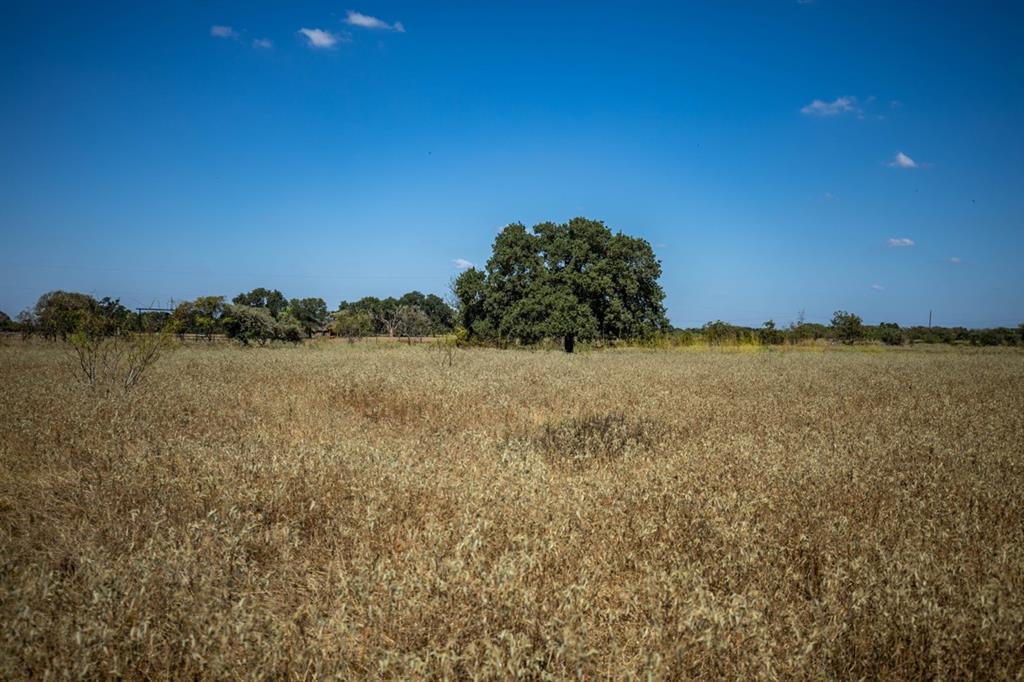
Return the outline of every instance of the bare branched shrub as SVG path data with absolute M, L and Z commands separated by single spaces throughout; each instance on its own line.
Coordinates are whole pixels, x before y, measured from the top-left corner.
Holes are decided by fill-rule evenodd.
M 168 333 L 152 333 L 122 332 L 110 335 L 79 329 L 67 338 L 68 353 L 72 356 L 76 373 L 90 388 L 108 391 L 117 388 L 126 393 L 141 382 L 147 372 L 165 351 L 173 345 L 172 335 Z
M 458 335 L 454 334 L 449 334 L 435 339 L 431 344 L 431 348 L 436 354 L 442 367 L 452 368 L 458 353 L 460 341 Z

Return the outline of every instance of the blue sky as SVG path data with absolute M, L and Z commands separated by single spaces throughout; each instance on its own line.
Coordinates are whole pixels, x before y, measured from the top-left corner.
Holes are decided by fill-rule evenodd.
M 663 3 L 299 3 L 244 1 L 179 3 L 6 3 L 0 28 L 0 307 L 12 316 L 50 288 L 116 296 L 132 307 L 271 286 L 291 297 L 322 296 L 333 309 L 339 300 L 419 290 L 444 294 L 461 261 L 483 264 L 500 226 L 585 215 L 651 241 L 662 263 L 670 320 L 683 327 L 718 318 L 742 324 L 789 323 L 803 309 L 808 320 L 826 321 L 839 307 L 859 313 L 869 322 L 925 323 L 930 308 L 938 325 L 1015 325 L 1024 320 L 1024 133 L 1024 9 L 1020 3 L 860 2 L 838 0 Z

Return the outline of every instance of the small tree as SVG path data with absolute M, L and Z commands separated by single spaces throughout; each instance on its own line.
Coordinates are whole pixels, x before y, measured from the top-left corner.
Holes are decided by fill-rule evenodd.
M 777 329 L 773 320 L 768 320 L 763 323 L 763 327 L 760 331 L 760 339 L 763 344 L 775 345 L 783 343 L 784 338 L 782 333 Z
M 407 337 L 417 337 L 429 335 L 432 326 L 432 322 L 429 316 L 417 306 L 405 305 L 401 305 L 396 308 L 394 316 L 397 321 L 397 325 L 395 330 L 399 335 Z
M 376 314 L 375 319 L 378 324 L 380 329 L 386 333 L 390 337 L 394 337 L 400 333 L 401 325 L 401 319 L 399 316 L 397 308 L 387 307 Z
M 275 337 L 275 321 L 267 308 L 254 308 L 244 305 L 231 305 L 226 307 L 223 325 L 227 336 L 238 341 L 244 346 L 254 342 L 260 345 L 264 345 Z
M 399 298 L 397 304 L 401 306 L 413 306 L 421 310 L 429 318 L 431 325 L 430 333 L 441 333 L 451 331 L 454 325 L 454 311 L 443 299 L 435 294 L 424 294 L 418 291 L 411 291 Z
M 319 330 L 328 322 L 328 316 L 326 302 L 321 298 L 305 298 L 301 299 L 291 299 L 287 311 L 306 335 L 310 338 L 314 332 Z
M 25 309 L 18 313 L 15 319 L 23 339 L 28 339 L 37 331 L 36 322 L 31 310 Z
M 903 345 L 904 341 L 904 335 L 898 323 L 889 323 L 883 322 L 878 325 L 877 336 L 883 344 L 896 346 Z
M 69 351 L 82 378 L 91 389 L 100 389 L 108 392 L 116 386 L 126 393 L 142 381 L 147 372 L 165 351 L 171 347 L 172 333 L 170 329 L 157 333 L 141 333 L 111 326 L 109 319 L 96 313 L 80 316 L 73 331 L 66 337 Z
M 31 314 L 35 328 L 47 338 L 65 340 L 81 326 L 87 318 L 97 323 L 102 319 L 99 301 L 87 294 L 57 290 L 43 294 L 38 300 Z
M 275 322 L 273 328 L 273 335 L 275 339 L 287 342 L 293 344 L 301 343 L 304 332 L 303 326 L 295 318 L 289 310 L 285 310 L 278 318 Z
M 863 337 L 863 329 L 862 320 L 859 316 L 845 311 L 839 310 L 834 313 L 831 323 L 833 337 L 847 344 L 852 344 Z
M 372 335 L 374 328 L 374 320 L 371 314 L 365 311 L 346 309 L 334 314 L 333 330 L 336 335 L 352 339 Z

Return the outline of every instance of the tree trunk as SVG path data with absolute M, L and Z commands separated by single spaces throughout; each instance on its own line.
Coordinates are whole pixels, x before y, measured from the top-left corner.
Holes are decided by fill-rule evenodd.
M 570 354 L 574 352 L 575 339 L 574 334 L 566 334 L 564 338 L 564 348 L 565 352 Z

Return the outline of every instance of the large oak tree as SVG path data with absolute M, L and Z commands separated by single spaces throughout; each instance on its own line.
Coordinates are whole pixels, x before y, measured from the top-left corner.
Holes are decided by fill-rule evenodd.
M 565 350 L 571 353 L 577 339 L 632 339 L 647 336 L 668 326 L 663 305 L 664 293 L 657 281 L 662 271 L 648 241 L 612 231 L 602 222 L 576 217 L 567 223 L 540 223 L 530 230 L 518 223 L 506 226 L 495 240 L 492 255 L 483 271 L 471 268 L 460 275 L 452 286 L 460 304 L 461 323 L 473 337 L 531 343 L 546 337 L 563 337 Z

